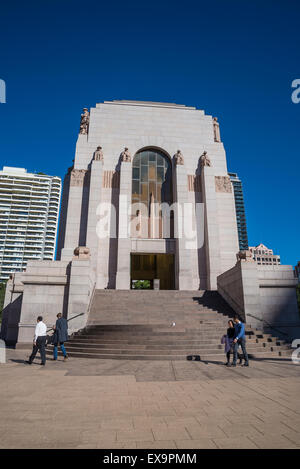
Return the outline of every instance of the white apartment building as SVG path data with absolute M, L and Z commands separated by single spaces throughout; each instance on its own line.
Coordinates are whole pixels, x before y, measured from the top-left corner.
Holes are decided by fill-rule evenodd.
M 251 251 L 253 259 L 257 262 L 258 265 L 279 265 L 281 264 L 280 257 L 279 255 L 274 255 L 273 250 L 270 249 L 261 243 L 260 244 L 254 247 L 249 246 L 249 250 Z
M 0 174 L 0 282 L 7 280 L 12 273 L 24 271 L 29 260 L 54 260 L 61 190 L 61 181 L 59 177 L 33 173 L 27 173 L 27 169 L 4 166 Z

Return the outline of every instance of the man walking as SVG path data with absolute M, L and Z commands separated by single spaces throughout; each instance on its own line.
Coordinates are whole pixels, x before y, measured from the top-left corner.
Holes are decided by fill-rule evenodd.
M 238 348 L 240 344 L 241 346 L 245 361 L 244 366 L 249 366 L 248 355 L 247 356 L 246 346 L 245 327 L 243 323 L 239 320 L 238 316 L 235 316 L 233 320 L 235 325 L 235 336 L 233 342 L 233 361 L 232 366 L 236 366 L 237 357 L 238 353 Z
M 66 361 L 68 357 L 65 349 L 64 344 L 68 339 L 68 326 L 67 321 L 64 317 L 63 319 L 61 312 L 57 314 L 57 319 L 56 324 L 53 328 L 55 332 L 54 331 L 54 335 L 53 346 L 54 344 L 53 353 L 53 357 L 54 361 L 56 361 L 58 356 L 58 346 L 59 344 L 64 357 L 64 361 Z
M 45 366 L 46 362 L 46 349 L 45 351 L 46 343 L 46 335 L 47 329 L 46 325 L 43 321 L 43 317 L 42 316 L 38 316 L 37 320 L 37 324 L 35 330 L 32 353 L 27 363 L 32 364 L 33 361 L 37 353 L 37 351 L 39 351 L 41 356 L 41 365 Z

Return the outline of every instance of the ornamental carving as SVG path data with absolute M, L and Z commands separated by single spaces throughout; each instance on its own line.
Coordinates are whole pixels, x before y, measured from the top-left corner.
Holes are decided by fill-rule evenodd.
M 84 184 L 85 176 L 87 171 L 83 169 L 73 169 L 71 172 L 71 176 L 70 185 L 73 186 L 83 186 Z
M 103 188 L 105 188 L 110 189 L 110 188 L 114 189 L 118 189 L 120 185 L 120 173 L 117 171 L 107 170 L 103 172 L 103 176 L 102 183 Z
M 87 108 L 84 108 L 83 111 L 82 115 L 81 113 L 80 129 L 79 133 L 82 134 L 88 134 L 89 125 L 90 115 Z
M 175 159 L 175 164 L 178 165 L 183 165 L 184 163 L 184 158 L 182 152 L 179 150 L 178 149 L 174 157 Z
M 131 154 L 130 154 L 128 149 L 126 146 L 124 150 L 121 154 L 121 158 L 122 162 L 131 162 Z
M 231 193 L 232 193 L 232 185 L 229 177 L 227 176 L 215 176 L 215 188 L 216 192 Z
M 77 259 L 89 259 L 90 257 L 90 250 L 88 247 L 84 246 L 79 246 L 75 248 L 74 253 L 74 258 Z
M 200 158 L 200 166 L 202 167 L 206 166 L 211 167 L 211 162 L 208 156 L 206 151 L 204 151 Z
M 217 117 L 213 117 L 213 123 L 214 137 L 214 141 L 217 142 L 221 142 L 220 133 L 220 129 Z
M 104 159 L 103 150 L 102 152 L 102 147 L 100 146 L 99 145 L 94 153 L 94 160 L 97 161 L 103 161 Z
M 239 251 L 236 256 L 237 257 L 237 261 L 252 262 L 254 262 L 253 256 L 250 250 L 241 250 L 243 251 Z

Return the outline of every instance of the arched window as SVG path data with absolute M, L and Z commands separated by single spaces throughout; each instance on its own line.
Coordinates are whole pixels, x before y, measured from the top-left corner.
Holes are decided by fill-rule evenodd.
M 161 152 L 155 149 L 142 150 L 136 154 L 133 160 L 132 177 L 132 203 L 134 208 L 132 215 L 134 219 L 138 217 L 135 236 L 132 232 L 133 236 L 145 238 L 155 238 L 172 237 L 173 228 L 170 219 L 170 214 L 168 214 L 166 208 L 173 203 L 172 174 L 172 167 L 170 159 Z M 168 218 L 169 229 L 166 227 Z

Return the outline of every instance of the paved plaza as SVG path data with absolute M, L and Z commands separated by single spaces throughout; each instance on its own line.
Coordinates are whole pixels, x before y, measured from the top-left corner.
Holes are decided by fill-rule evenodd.
M 29 352 L 22 350 L 7 350 L 7 364 L 0 364 L 0 407 L 1 413 L 0 430 L 1 434 L 0 448 L 126 448 L 188 449 L 247 448 L 300 448 L 300 367 L 287 359 L 252 360 L 249 367 L 226 368 L 221 362 L 171 361 L 144 361 L 73 359 L 63 363 L 60 357 L 58 362 L 48 361 L 46 367 L 40 367 L 38 358 L 32 366 L 24 364 Z

